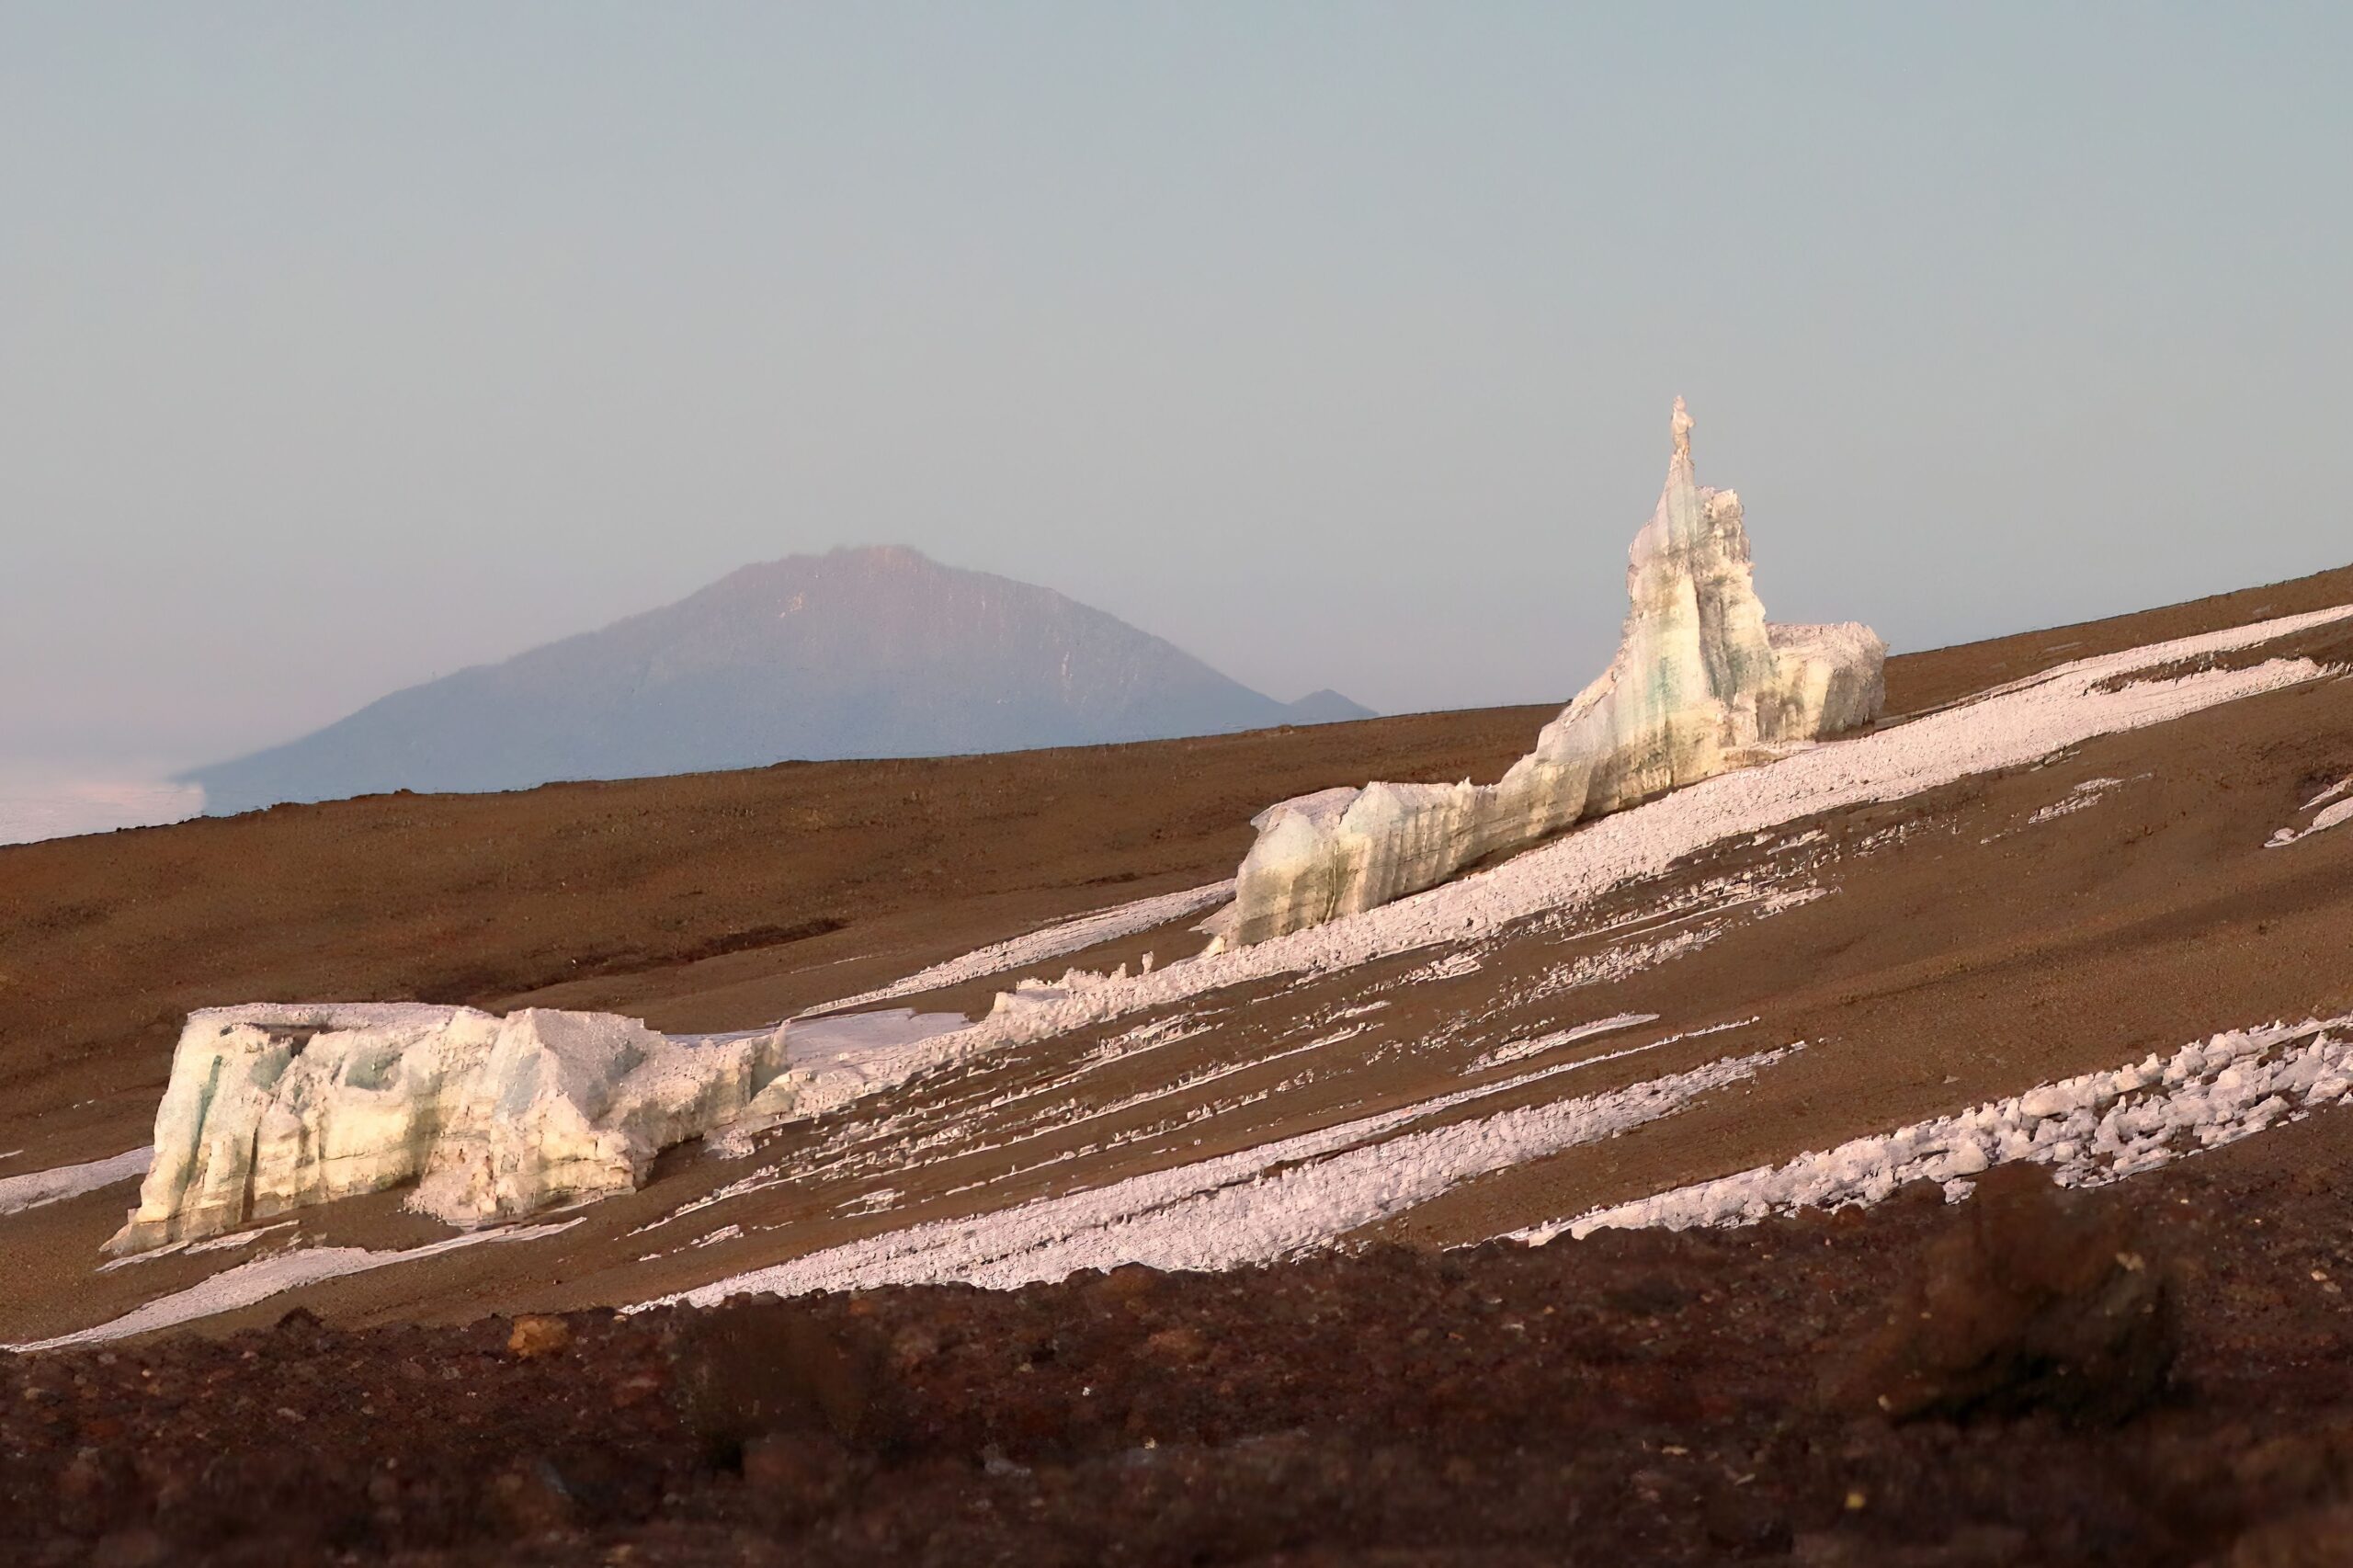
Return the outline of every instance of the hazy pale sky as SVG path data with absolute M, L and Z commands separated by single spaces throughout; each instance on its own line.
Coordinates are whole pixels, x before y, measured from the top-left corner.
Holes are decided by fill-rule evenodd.
M 2353 418 L 2353 6 L 1132 4 L 540 6 L 0 6 L 0 766 L 176 767 L 292 737 L 392 689 L 676 598 L 743 562 L 847 543 L 892 542 L 1057 588 L 1162 634 L 1279 699 L 1329 684 L 1385 710 L 1564 698 L 1599 668 L 1622 612 L 1624 549 L 1656 496 L 1672 396 L 1691 400 L 1702 481 L 1740 488 L 1776 619 L 1868 619 L 1902 649 L 2125 609 L 2353 561 L 2342 458 Z

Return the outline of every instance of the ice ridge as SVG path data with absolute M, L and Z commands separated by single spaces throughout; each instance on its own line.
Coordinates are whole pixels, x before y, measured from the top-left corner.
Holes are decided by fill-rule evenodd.
M 1254 943 L 1374 907 L 1435 885 L 1493 853 L 1521 847 L 1577 821 L 1614 812 L 1876 719 L 1883 704 L 1884 641 L 1862 624 L 1768 625 L 1753 585 L 1750 549 L 1737 493 L 1699 486 L 1690 452 L 1691 418 L 1678 397 L 1672 418 L 1673 451 L 1656 511 L 1633 540 L 1628 574 L 1630 605 L 1620 645 L 1609 666 L 1540 733 L 1536 746 L 1493 786 L 1377 783 L 1332 789 L 1279 802 L 1253 819 L 1260 834 L 1238 871 L 1235 903 L 1220 917 L 1219 933 L 1232 945 Z
M 297 1208 L 416 1181 L 408 1207 L 459 1226 L 475 1227 L 638 1187 L 661 1150 L 706 1132 L 818 1114 L 912 1069 L 923 1060 L 915 1044 L 942 1024 L 903 1012 L 787 1024 L 735 1036 L 665 1037 L 633 1018 L 597 1013 L 525 1008 L 503 1018 L 469 1007 L 404 1004 L 263 1005 L 197 1011 L 187 1018 L 155 1121 L 155 1151 L 138 1200 L 108 1250 L 126 1255 L 221 1232 Z

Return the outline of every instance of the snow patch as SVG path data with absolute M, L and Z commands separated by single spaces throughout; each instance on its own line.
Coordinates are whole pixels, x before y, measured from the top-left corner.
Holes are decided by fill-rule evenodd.
M 302 1285 L 428 1257 L 482 1243 L 525 1241 L 557 1234 L 582 1221 L 573 1221 L 480 1231 L 404 1250 L 372 1251 L 353 1246 L 293 1250 L 251 1260 L 176 1293 L 162 1297 L 110 1322 L 48 1339 L 0 1346 L 22 1354 L 113 1340 L 165 1328 L 246 1306 Z
M 1234 883 L 1228 880 L 1117 905 L 982 948 L 923 970 L 878 989 L 823 1005 L 804 1015 L 830 1014 L 878 1002 L 939 989 L 1029 966 L 1163 926 L 1233 898 Z
M 1586 1039 L 1656 1021 L 1661 1015 L 1650 1013 L 1626 1013 L 1497 1047 L 1474 1060 L 1464 1071 L 1473 1073 L 1515 1062 Z
M 2081 810 L 2094 804 L 2107 793 L 2123 784 L 2124 780 L 2112 778 L 2097 778 L 2079 783 L 2065 797 L 2036 811 L 2028 819 L 2029 824 L 2040 824 Z
M 2303 829 L 2280 828 L 2267 840 L 2266 848 L 2284 846 L 2353 819 L 2353 799 L 2338 799 L 2353 787 L 2353 778 L 2348 778 L 2325 790 L 2305 805 L 2305 812 L 2325 806 Z
M 215 1252 L 240 1249 L 253 1244 L 274 1233 L 293 1228 L 298 1221 L 290 1220 L 245 1232 L 213 1236 L 209 1239 L 174 1243 L 149 1251 L 115 1257 L 98 1267 L 97 1273 L 104 1274 L 172 1256 L 198 1256 Z
M 2161 1060 L 2153 1054 L 2139 1062 L 2042 1085 L 2024 1094 L 1768 1165 L 1513 1233 L 1539 1244 L 1563 1233 L 1579 1238 L 1599 1229 L 1742 1224 L 1802 1208 L 1877 1203 L 1906 1182 L 1924 1178 L 1945 1184 L 1949 1198 L 1967 1190 L 1968 1180 L 1997 1164 L 2027 1159 L 2048 1165 L 2063 1185 L 2099 1185 L 2233 1142 L 2346 1097 L 2353 1081 L 2353 1015 L 2220 1034 Z
M 1000 1211 L 925 1224 L 845 1244 L 641 1304 L 636 1310 L 679 1301 L 704 1306 L 744 1293 L 794 1294 L 896 1284 L 957 1281 L 1004 1289 L 1135 1261 L 1164 1268 L 1216 1269 L 1290 1256 L 1436 1197 L 1460 1182 L 1578 1145 L 1597 1142 L 1675 1112 L 1704 1093 L 1751 1078 L 1797 1046 L 1716 1062 L 1620 1089 L 1396 1136 L 1400 1128 L 1467 1103 L 1636 1051 L 1567 1063 L 1230 1154 Z
M 964 1026 L 968 1020 L 955 1013 L 918 1013 L 906 1007 L 792 1019 L 784 1035 L 791 1065 L 806 1068 L 871 1063 L 892 1051 Z
M 0 1215 L 11 1214 L 57 1202 L 141 1176 L 148 1170 L 154 1153 L 153 1146 L 138 1148 L 106 1159 L 0 1178 Z
M 1401 984 L 1415 984 L 1463 976 L 1480 971 L 1483 961 L 1478 953 L 1466 949 L 1453 952 L 1421 965 L 1401 977 Z
M 1655 940 L 1628 942 L 1553 968 L 1519 999 L 1526 1002 L 1544 1000 L 1574 989 L 1619 982 L 1702 948 L 1722 934 L 1723 925 L 1712 922 L 1694 929 Z

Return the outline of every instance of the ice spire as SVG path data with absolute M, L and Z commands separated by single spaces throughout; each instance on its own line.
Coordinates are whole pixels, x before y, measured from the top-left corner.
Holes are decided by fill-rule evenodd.
M 1218 923 L 1228 940 L 1249 943 L 1363 910 L 1433 885 L 1490 855 L 1520 847 L 1582 819 L 1631 807 L 1670 790 L 1871 721 L 1881 707 L 1884 644 L 1867 626 L 1768 626 L 1753 585 L 1749 545 L 1737 495 L 1698 485 L 1688 444 L 1694 423 L 1679 396 L 1670 422 L 1674 449 L 1655 513 L 1635 537 L 1628 566 L 1629 613 L 1614 661 L 1539 735 L 1536 747 L 1494 785 L 1375 784 L 1326 790 L 1276 804 L 1254 820 L 1261 835 L 1240 868 L 1235 903 Z

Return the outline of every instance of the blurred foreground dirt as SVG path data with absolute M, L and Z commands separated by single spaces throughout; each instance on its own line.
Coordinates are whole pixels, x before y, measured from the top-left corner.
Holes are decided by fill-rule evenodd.
M 1954 1208 L 1915 1187 L 1881 1208 L 1705 1233 L 1611 1233 L 1532 1250 L 1504 1244 L 1438 1255 L 1392 1246 L 1212 1277 L 1126 1268 L 1006 1293 L 935 1287 L 620 1318 L 605 1313 L 346 1332 L 296 1312 L 274 1327 L 0 1363 L 0 1559 L 41 1563 L 1330 1562 L 2316 1563 L 2344 1562 L 2353 1495 L 2353 1321 L 2339 1282 L 2353 1276 L 2353 1113 L 2333 1112 L 2093 1194 L 2059 1194 L 2018 1170 Z

